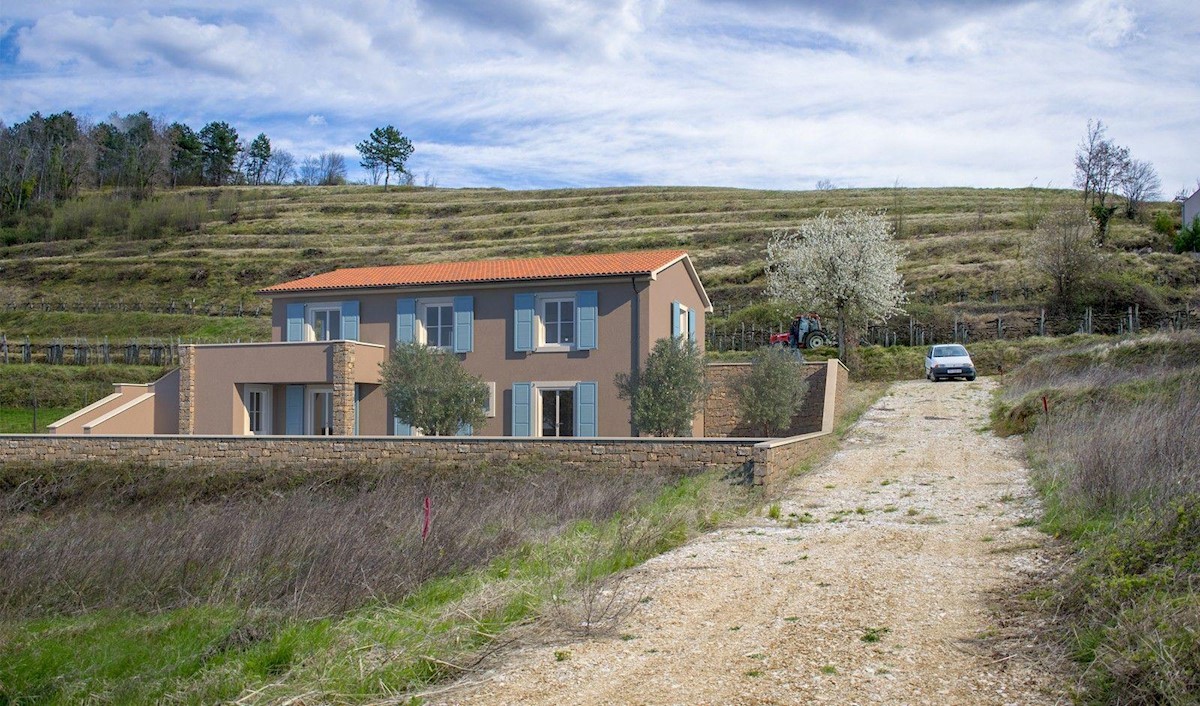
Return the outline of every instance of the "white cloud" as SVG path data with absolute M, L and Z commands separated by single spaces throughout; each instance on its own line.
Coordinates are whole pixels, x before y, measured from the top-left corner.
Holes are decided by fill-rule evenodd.
M 807 188 L 823 176 L 845 185 L 1010 185 L 1069 183 L 1072 152 L 1089 116 L 1105 119 L 1113 137 L 1157 165 L 1166 184 L 1195 180 L 1194 106 L 1200 104 L 1194 31 L 1183 30 L 1192 13 L 1183 0 L 1161 0 L 1130 10 L 1118 0 L 1081 0 L 1074 4 L 1005 0 L 970 6 L 950 0 L 900 0 L 881 9 L 873 3 L 761 0 L 750 5 L 716 0 L 620 0 L 493 2 L 482 0 L 363 0 L 340 6 L 310 1 L 247 9 L 242 4 L 173 3 L 169 12 L 139 1 L 131 12 L 115 0 L 57 5 L 48 14 L 21 15 L 19 70 L 6 74 L 0 117 L 11 124 L 32 112 L 66 109 L 99 115 L 145 109 L 193 124 L 226 119 L 250 136 L 264 130 L 275 143 L 308 153 L 351 146 L 376 126 L 393 123 L 416 141 L 413 169 L 432 172 L 443 186 L 668 183 Z
M 1135 35 L 1137 29 L 1135 12 L 1124 3 L 1117 0 L 1084 0 L 1076 9 L 1075 13 L 1090 41 L 1105 47 L 1113 48 L 1118 46 Z

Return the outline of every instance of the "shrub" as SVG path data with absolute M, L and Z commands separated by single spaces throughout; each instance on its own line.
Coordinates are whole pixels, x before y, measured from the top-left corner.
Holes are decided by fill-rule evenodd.
M 388 360 L 381 366 L 385 393 L 399 419 L 429 435 L 446 436 L 456 435 L 464 426 L 478 426 L 484 422 L 488 389 L 483 381 L 467 372 L 455 355 L 418 343 L 396 344 Z
M 1175 248 L 1176 252 L 1193 252 L 1200 251 L 1200 216 L 1195 217 L 1190 225 L 1181 228 L 1175 239 Z
M 162 199 L 142 202 L 131 214 L 129 229 L 130 235 L 135 239 L 150 239 L 162 237 L 173 230 L 181 233 L 198 231 L 205 220 L 206 212 L 205 204 L 199 199 L 185 196 L 181 198 Z
M 53 237 L 60 240 L 83 239 L 94 233 L 100 235 L 118 235 L 125 232 L 130 216 L 130 207 L 128 201 L 102 198 L 92 198 L 63 203 L 54 213 L 51 229 Z
M 1176 220 L 1172 214 L 1164 211 L 1158 211 L 1154 213 L 1153 222 L 1153 229 L 1158 233 L 1162 235 L 1173 235 L 1177 230 Z
M 631 374 L 617 373 L 615 380 L 621 399 L 630 400 L 632 421 L 639 434 L 658 436 L 692 436 L 692 425 L 704 387 L 704 359 L 694 342 L 675 338 L 665 338 L 657 341 L 642 369 Z
M 803 370 L 792 349 L 768 347 L 760 350 L 753 359 L 750 372 L 742 386 L 738 388 L 738 403 L 741 416 L 752 429 L 761 430 L 764 436 L 772 436 L 789 428 L 792 420 L 801 407 L 809 387 L 808 382 L 803 377 Z

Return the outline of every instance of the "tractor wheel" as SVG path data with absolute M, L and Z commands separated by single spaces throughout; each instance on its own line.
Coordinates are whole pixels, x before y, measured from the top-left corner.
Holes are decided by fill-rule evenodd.
M 823 332 L 817 331 L 808 334 L 805 339 L 805 348 L 810 350 L 828 345 L 828 336 Z

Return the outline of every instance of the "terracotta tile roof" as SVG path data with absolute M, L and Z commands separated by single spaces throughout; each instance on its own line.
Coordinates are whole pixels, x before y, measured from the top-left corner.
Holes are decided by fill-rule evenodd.
M 306 291 L 509 281 L 535 280 L 651 274 L 687 255 L 682 249 L 516 259 L 398 265 L 341 269 L 271 286 L 259 291 L 264 294 Z

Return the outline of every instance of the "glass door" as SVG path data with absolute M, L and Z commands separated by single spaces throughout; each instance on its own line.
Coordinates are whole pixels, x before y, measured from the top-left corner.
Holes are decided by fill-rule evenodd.
M 331 388 L 309 389 L 309 396 L 308 415 L 306 433 L 310 435 L 333 435 L 333 392 Z
M 539 398 L 541 409 L 541 437 L 575 437 L 574 420 L 574 389 L 567 389 L 547 389 L 539 390 Z

